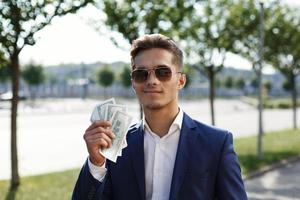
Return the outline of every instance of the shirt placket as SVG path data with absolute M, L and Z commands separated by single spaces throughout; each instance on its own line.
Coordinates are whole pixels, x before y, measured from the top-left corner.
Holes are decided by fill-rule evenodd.
M 153 191 L 152 200 L 159 199 L 160 194 L 159 194 L 162 187 L 161 182 L 162 164 L 162 160 L 161 145 L 161 139 L 157 137 L 155 137 L 155 152 L 154 157 L 153 182 Z

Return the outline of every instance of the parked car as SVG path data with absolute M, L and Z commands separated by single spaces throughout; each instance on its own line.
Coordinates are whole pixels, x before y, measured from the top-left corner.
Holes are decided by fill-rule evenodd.
M 10 91 L 0 94 L 0 101 L 10 101 L 12 99 L 12 95 L 13 96 L 11 91 Z M 28 98 L 23 91 L 20 91 L 18 97 L 19 95 L 19 100 L 26 100 Z

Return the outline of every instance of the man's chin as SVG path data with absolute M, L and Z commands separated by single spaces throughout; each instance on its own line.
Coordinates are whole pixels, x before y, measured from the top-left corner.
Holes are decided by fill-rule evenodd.
M 157 102 L 158 103 L 152 102 L 151 103 L 145 104 L 144 103 L 143 107 L 149 110 L 158 110 L 164 107 L 163 106 L 162 104 Z

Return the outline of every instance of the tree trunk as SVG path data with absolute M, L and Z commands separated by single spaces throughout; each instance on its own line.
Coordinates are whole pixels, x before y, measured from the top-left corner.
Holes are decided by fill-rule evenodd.
M 293 127 L 295 131 L 297 128 L 297 90 L 296 81 L 296 77 L 294 73 L 293 72 L 291 76 L 292 88 L 292 98 L 293 114 Z
M 257 72 L 258 80 L 258 130 L 257 147 L 257 156 L 259 160 L 263 159 L 263 137 L 264 133 L 263 128 L 263 108 L 264 108 L 263 104 L 262 83 L 262 73 L 261 69 Z M 261 66 L 261 63 L 260 64 Z
M 214 72 L 213 67 L 209 67 L 208 71 L 209 81 L 209 97 L 211 113 L 211 121 L 213 126 L 215 125 L 215 121 L 214 108 L 214 100 L 215 96 L 214 91 Z
M 18 163 L 17 142 L 17 115 L 18 105 L 19 77 L 20 72 L 19 69 L 19 57 L 18 53 L 14 53 L 11 57 L 10 59 L 11 63 L 12 75 L 12 89 L 13 97 L 11 101 L 11 153 L 11 184 L 10 186 L 12 190 L 17 188 L 20 184 L 20 180 L 18 170 Z

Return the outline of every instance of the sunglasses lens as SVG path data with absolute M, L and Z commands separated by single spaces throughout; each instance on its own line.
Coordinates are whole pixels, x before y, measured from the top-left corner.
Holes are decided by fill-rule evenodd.
M 139 82 L 140 83 L 146 81 L 148 77 L 148 72 L 149 71 L 145 70 L 139 69 L 141 70 L 134 70 L 132 73 L 132 78 L 135 82 Z
M 153 70 L 155 71 L 155 75 L 159 81 L 169 81 L 171 79 L 172 75 L 172 70 L 168 67 L 160 67 Z M 149 73 L 148 70 L 144 69 L 137 69 L 133 71 L 131 75 L 134 82 L 141 83 L 147 81 Z
M 171 79 L 172 73 L 171 69 L 168 67 L 162 67 L 160 68 L 156 68 L 155 70 L 155 74 L 157 78 L 161 81 L 167 81 Z

